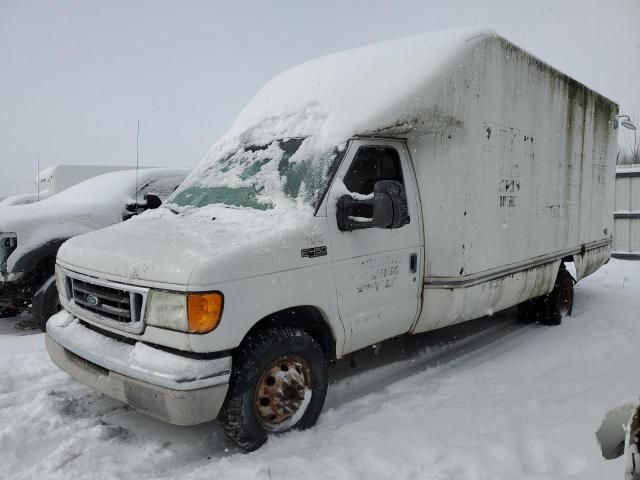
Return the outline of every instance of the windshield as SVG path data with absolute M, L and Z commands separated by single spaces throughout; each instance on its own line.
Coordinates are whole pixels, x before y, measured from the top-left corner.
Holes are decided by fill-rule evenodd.
M 166 203 L 183 207 L 201 207 L 213 204 L 222 204 L 234 207 L 242 207 L 265 210 L 281 206 L 311 207 L 315 210 L 321 201 L 338 161 L 340 152 L 333 148 L 318 149 L 312 148 L 312 141 L 308 138 L 289 139 L 277 140 L 265 145 L 252 145 L 243 147 L 230 154 L 224 154 L 212 161 L 206 161 L 192 173 Z

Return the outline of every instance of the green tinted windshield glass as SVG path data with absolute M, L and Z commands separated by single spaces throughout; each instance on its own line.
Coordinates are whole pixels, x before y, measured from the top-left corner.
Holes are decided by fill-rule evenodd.
M 237 207 L 243 207 L 266 210 L 285 202 L 308 205 L 315 209 L 320 202 L 338 160 L 339 151 L 333 149 L 318 151 L 307 145 L 308 139 L 289 139 L 275 141 L 267 145 L 244 147 L 231 154 L 224 155 L 199 167 L 172 196 L 167 203 L 183 206 L 201 207 L 212 204 L 222 204 Z

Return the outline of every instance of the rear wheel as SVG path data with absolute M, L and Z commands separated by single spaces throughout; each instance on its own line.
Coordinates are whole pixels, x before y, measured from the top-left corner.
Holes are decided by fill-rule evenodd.
M 321 412 L 327 392 L 327 363 L 322 349 L 313 337 L 303 330 L 285 327 L 266 330 L 257 334 L 240 347 L 233 359 L 233 369 L 228 395 L 220 416 L 226 434 L 238 445 L 246 451 L 256 450 L 267 441 L 268 436 L 296 429 L 302 430 L 313 426 Z
M 574 287 L 575 281 L 568 271 L 562 267 L 558 274 L 554 288 L 551 293 L 544 297 L 543 303 L 544 313 L 540 320 L 542 324 L 549 325 L 560 325 L 564 317 L 571 315 L 572 311 L 574 295 Z
M 42 331 L 46 331 L 46 322 L 50 317 L 62 309 L 59 298 L 54 275 L 43 284 L 33 296 L 32 305 L 32 316 L 35 323 Z

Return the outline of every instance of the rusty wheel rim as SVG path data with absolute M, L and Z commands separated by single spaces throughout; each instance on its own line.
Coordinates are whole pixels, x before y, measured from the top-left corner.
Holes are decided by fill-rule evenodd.
M 311 370 L 307 362 L 300 356 L 291 355 L 285 357 L 281 357 L 274 361 L 269 367 L 265 369 L 259 380 L 257 385 L 254 404 L 257 417 L 260 423 L 266 430 L 274 432 L 283 431 L 293 427 L 305 413 L 312 394 L 311 389 Z

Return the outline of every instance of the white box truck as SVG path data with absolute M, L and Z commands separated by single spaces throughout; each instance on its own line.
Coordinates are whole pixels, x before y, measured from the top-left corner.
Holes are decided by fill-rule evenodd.
M 63 311 L 48 320 L 46 342 L 52 361 L 81 381 L 148 414 L 175 424 L 196 424 L 219 417 L 229 437 L 246 450 L 258 448 L 271 434 L 313 426 L 322 408 L 327 388 L 327 365 L 337 358 L 394 336 L 428 331 L 520 304 L 522 320 L 556 324 L 571 311 L 574 280 L 563 265 L 574 262 L 577 281 L 596 270 L 609 259 L 612 237 L 617 105 L 492 32 L 484 30 L 458 30 L 422 35 L 351 50 L 308 62 L 281 74 L 264 87 L 164 206 L 127 222 L 68 240 L 57 254 L 57 278 Z

